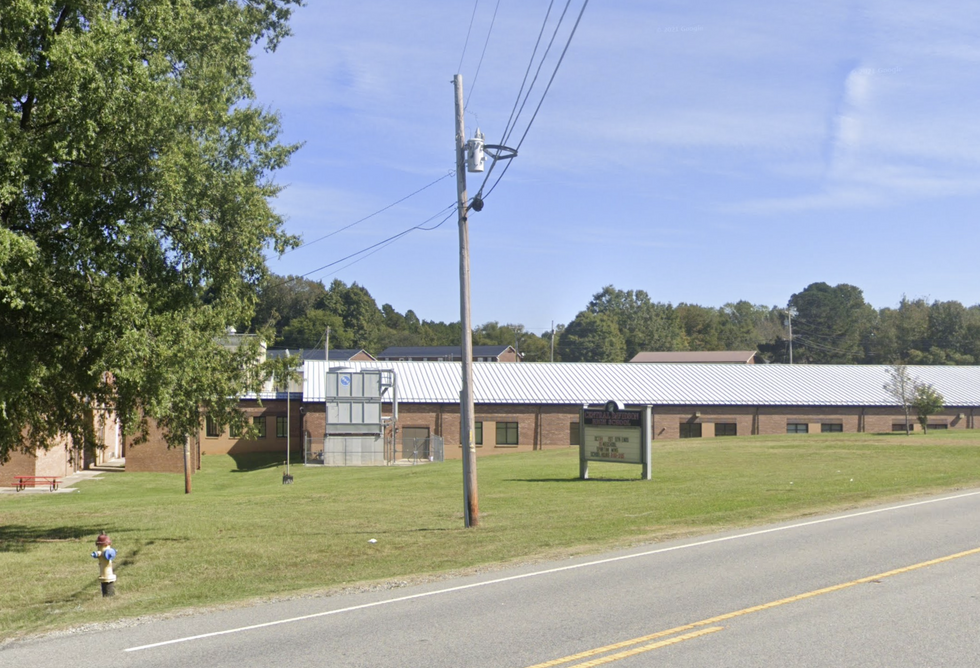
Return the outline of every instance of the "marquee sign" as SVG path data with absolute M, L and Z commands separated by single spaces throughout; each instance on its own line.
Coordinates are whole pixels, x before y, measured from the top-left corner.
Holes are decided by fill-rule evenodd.
M 649 406 L 627 408 L 617 401 L 609 401 L 605 405 L 582 407 L 580 415 L 580 471 L 582 479 L 588 479 L 588 461 L 596 461 L 632 464 L 639 464 L 643 466 L 643 479 L 650 479 L 651 425 L 651 411 Z

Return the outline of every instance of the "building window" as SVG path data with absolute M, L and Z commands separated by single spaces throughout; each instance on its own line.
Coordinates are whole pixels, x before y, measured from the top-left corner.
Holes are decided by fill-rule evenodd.
M 808 433 L 808 423 L 787 423 L 787 434 L 800 433 Z
M 496 445 L 518 445 L 518 422 L 496 422 Z
M 287 416 L 276 416 L 276 438 L 287 438 L 287 431 L 288 427 L 287 422 Z
M 948 424 L 944 423 L 937 423 L 935 424 L 928 424 L 928 430 L 944 430 L 948 429 Z
M 206 436 L 210 438 L 215 438 L 221 436 L 221 430 L 217 424 L 211 416 L 206 416 Z
M 715 436 L 737 436 L 737 423 L 715 423 Z
M 266 421 L 265 416 L 258 416 L 253 418 L 253 424 L 256 429 L 257 434 L 257 438 L 264 439 L 266 436 Z
M 892 432 L 906 432 L 906 423 L 892 423 Z M 911 422 L 908 426 L 908 430 L 912 430 L 913 426 L 912 428 Z
M 475 445 L 479 446 L 483 445 L 483 421 L 478 421 L 474 423 L 474 435 Z
M 698 438 L 702 437 L 702 423 L 681 422 L 679 430 L 679 438 Z
M 822 423 L 821 426 L 821 433 L 843 433 L 843 427 L 842 423 Z

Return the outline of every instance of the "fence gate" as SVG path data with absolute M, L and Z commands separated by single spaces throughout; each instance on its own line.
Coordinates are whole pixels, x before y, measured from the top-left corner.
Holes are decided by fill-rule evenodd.
M 402 441 L 402 458 L 416 461 L 422 459 L 429 459 L 429 427 L 404 427 L 401 429 Z

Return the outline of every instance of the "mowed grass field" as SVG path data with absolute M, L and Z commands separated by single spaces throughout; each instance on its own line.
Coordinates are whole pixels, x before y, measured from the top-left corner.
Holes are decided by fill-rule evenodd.
M 183 477 L 175 474 L 113 473 L 77 485 L 77 494 L 0 494 L 0 638 L 126 617 L 361 586 L 399 586 L 420 577 L 436 577 L 500 563 L 558 557 L 801 516 L 945 490 L 980 486 L 980 431 L 924 434 L 826 434 L 654 441 L 653 481 L 639 481 L 640 466 L 590 464 L 590 481 L 578 480 L 578 448 L 486 457 L 478 459 L 480 527 L 463 529 L 462 469 L 459 461 L 410 467 L 311 468 L 293 464 L 294 484 L 282 485 L 283 462 L 266 457 L 206 456 L 193 481 L 193 494 L 183 494 Z M 104 600 L 100 594 L 97 562 L 89 556 L 99 531 L 105 529 L 118 550 L 116 596 Z

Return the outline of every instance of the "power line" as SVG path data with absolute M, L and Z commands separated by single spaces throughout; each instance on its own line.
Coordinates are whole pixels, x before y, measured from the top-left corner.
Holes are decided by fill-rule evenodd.
M 301 275 L 297 278 L 305 278 L 313 274 L 341 263 L 352 258 L 394 241 L 416 230 L 429 231 L 436 229 L 451 217 L 451 213 L 436 225 L 427 229 L 424 225 L 447 211 L 456 207 L 456 203 L 454 202 L 421 223 L 406 229 L 401 232 L 353 253 Z
M 499 8 L 500 0 L 497 0 L 483 49 L 470 89 L 464 109 L 465 110 L 469 102 L 472 97 L 482 64 L 493 29 L 497 12 Z
M 555 0 L 550 0 L 549 5 L 533 50 L 520 88 L 515 99 L 515 103 L 510 116 L 502 134 L 501 144 L 505 143 L 509 133 L 512 123 L 516 123 L 517 119 L 515 114 L 527 81 L 528 76 L 534 63 L 534 59 L 538 49 Z M 547 56 L 546 52 L 543 58 Z M 527 92 L 530 93 L 530 87 Z
M 539 73 L 554 40 L 554 34 L 542 58 L 535 76 L 527 90 L 523 103 L 521 103 L 521 96 L 527 83 L 527 79 L 532 67 L 553 7 L 554 0 L 550 1 L 544 18 L 521 85 L 509 118 L 501 135 L 500 145 L 505 145 L 512 128 L 517 122 L 530 94 Z M 497 161 L 493 160 L 478 190 L 478 194 L 482 194 L 483 188 L 495 168 Z M 560 26 L 564 15 L 564 11 L 555 29 Z M 566 12 L 569 5 L 566 3 Z M 520 111 L 517 110 L 520 104 Z
M 529 131 L 547 95 L 560 67 L 580 23 L 581 19 L 588 4 L 588 0 L 585 0 L 560 56 L 558 61 L 535 111 L 524 132 L 516 148 L 521 146 Z
M 473 11 L 471 15 L 471 18 L 464 43 L 459 65 L 457 69 L 457 72 L 461 71 L 463 61 L 466 51 L 476 12 L 479 4 L 479 0 L 475 0 Z
M 420 193 L 446 178 L 455 175 L 455 169 L 448 172 L 434 181 L 390 204 L 356 221 L 336 230 L 316 239 L 306 242 L 294 248 L 286 250 L 279 257 L 326 239 L 355 226 L 372 218 Z
M 583 4 L 574 24 L 564 47 L 547 85 L 523 134 L 515 149 L 519 149 L 526 137 L 547 95 L 561 65 L 579 25 L 585 10 L 588 4 L 588 0 L 584 0 Z M 488 191 L 484 195 L 483 188 L 487 180 L 485 179 L 478 192 L 478 196 L 484 199 L 489 196 L 499 183 L 509 168 L 511 161 L 508 161 L 500 175 Z M 565 10 L 567 10 L 571 0 L 567 1 Z M 564 17 L 565 11 L 563 11 L 562 18 Z
M 407 233 L 415 230 L 426 231 L 431 231 L 436 229 L 442 225 L 454 215 L 456 211 L 452 211 L 437 224 L 428 228 L 417 226 L 409 230 L 404 233 L 391 238 L 378 247 L 366 253 L 361 257 L 339 268 L 330 275 L 335 275 L 347 268 L 361 261 L 392 244 Z M 453 207 L 456 206 L 454 202 Z
M 513 124 L 508 127 L 502 143 L 506 143 L 509 139 L 511 134 L 516 126 L 517 120 L 521 115 L 546 61 L 570 6 L 572 0 L 566 0 L 566 4 L 561 13 L 556 24 L 552 35 L 535 72 L 535 75 L 527 91 Z M 550 4 L 545 20 L 546 22 L 551 10 Z

